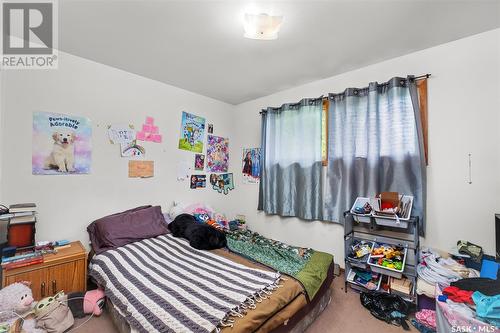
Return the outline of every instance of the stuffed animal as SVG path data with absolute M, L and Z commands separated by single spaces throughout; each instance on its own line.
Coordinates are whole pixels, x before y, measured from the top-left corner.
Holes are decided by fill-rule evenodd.
M 195 214 L 206 214 L 210 216 L 214 215 L 214 209 L 208 205 L 203 203 L 186 204 L 181 202 L 174 201 L 173 204 L 168 213 L 171 219 L 173 220 L 179 215 L 184 213 L 192 215 Z
M 75 318 L 82 318 L 89 314 L 93 314 L 95 316 L 100 316 L 105 303 L 105 295 L 103 290 L 99 289 L 95 289 L 87 292 L 86 293 L 80 292 L 69 293 L 67 297 L 67 303 L 72 313 Z
M 34 301 L 31 289 L 30 288 L 31 282 L 17 282 L 7 286 L 0 290 L 0 323 L 8 325 L 10 327 L 15 324 L 18 319 L 23 318 L 24 320 L 22 324 L 22 330 L 27 333 L 41 333 L 46 331 L 35 328 L 36 320 L 30 317 L 34 305 Z
M 105 295 L 103 290 L 99 289 L 89 291 L 85 293 L 84 302 L 83 306 L 85 314 L 89 314 L 93 313 L 93 315 L 98 316 L 102 315 L 102 310 L 104 306 L 105 300 Z
M 186 214 L 178 215 L 175 220 L 168 225 L 168 227 L 174 237 L 181 237 L 187 239 L 191 247 L 201 250 L 211 250 L 226 247 L 227 243 L 226 236 L 223 232 L 205 224 L 197 222 L 192 215 Z
M 65 301 L 65 297 L 66 297 L 62 291 L 54 296 L 47 297 L 39 301 L 36 305 L 34 309 L 35 316 L 37 321 L 35 327 L 45 329 L 49 332 L 54 333 L 63 333 L 74 325 L 74 319 L 70 310 Z

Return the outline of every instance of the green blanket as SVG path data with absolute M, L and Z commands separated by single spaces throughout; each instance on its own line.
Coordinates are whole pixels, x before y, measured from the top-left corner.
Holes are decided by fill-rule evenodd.
M 247 230 L 239 230 L 227 233 L 227 238 L 228 248 L 232 251 L 251 259 L 269 266 L 282 273 L 292 276 L 301 282 L 305 289 L 309 299 L 313 299 L 321 285 L 326 278 L 328 269 L 333 260 L 333 256 L 329 254 L 311 249 L 292 246 L 278 241 L 266 238 L 254 232 Z

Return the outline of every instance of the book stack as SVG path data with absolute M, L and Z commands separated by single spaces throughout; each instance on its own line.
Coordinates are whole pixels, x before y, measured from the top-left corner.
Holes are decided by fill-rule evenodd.
M 34 251 L 36 252 L 31 252 L 20 254 L 10 257 L 2 257 L 1 265 L 4 270 L 8 270 L 26 266 L 42 263 L 44 262 L 43 256 L 40 252 Z
M 36 212 L 36 204 L 32 203 L 25 203 L 23 204 L 18 204 L 10 205 L 8 213 L 2 214 L 0 216 L 0 220 L 9 220 L 11 225 L 14 224 L 30 223 L 34 223 L 36 220 L 35 216 Z
M 27 248 L 34 246 L 35 234 L 36 212 L 36 205 L 33 203 L 23 203 L 21 204 L 14 204 L 9 206 L 8 213 L 0 214 L 0 225 L 2 225 L 4 230 L 7 224 L 7 232 L 8 246 L 18 247 L 18 249 Z

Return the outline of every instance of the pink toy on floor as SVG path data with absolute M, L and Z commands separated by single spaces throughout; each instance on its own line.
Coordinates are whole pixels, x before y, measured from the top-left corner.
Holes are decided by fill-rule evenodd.
M 93 313 L 96 317 L 101 315 L 105 296 L 104 291 L 100 289 L 96 289 L 86 292 L 84 297 L 83 308 L 85 314 L 89 314 Z

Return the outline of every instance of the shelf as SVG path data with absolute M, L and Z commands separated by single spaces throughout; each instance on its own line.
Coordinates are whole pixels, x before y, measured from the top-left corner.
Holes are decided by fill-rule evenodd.
M 394 245 L 401 245 L 408 248 L 404 272 L 403 270 L 402 275 L 413 282 L 413 286 L 412 295 L 407 300 L 418 305 L 417 295 L 415 294 L 418 275 L 416 268 L 418 261 L 420 245 L 418 217 L 411 218 L 407 228 L 399 228 L 391 226 L 385 226 L 376 224 L 373 217 L 370 223 L 359 223 L 354 221 L 350 212 L 344 214 L 345 219 L 344 228 L 344 245 L 345 255 L 347 255 L 353 240 L 366 241 L 374 241 Z M 345 256 L 344 260 L 346 273 L 352 267 L 358 267 L 367 270 L 371 270 L 371 266 L 367 263 L 365 266 L 350 262 Z M 361 291 L 368 291 L 368 289 L 353 283 L 347 280 L 347 276 L 345 276 L 346 293 L 348 284 L 353 289 Z

